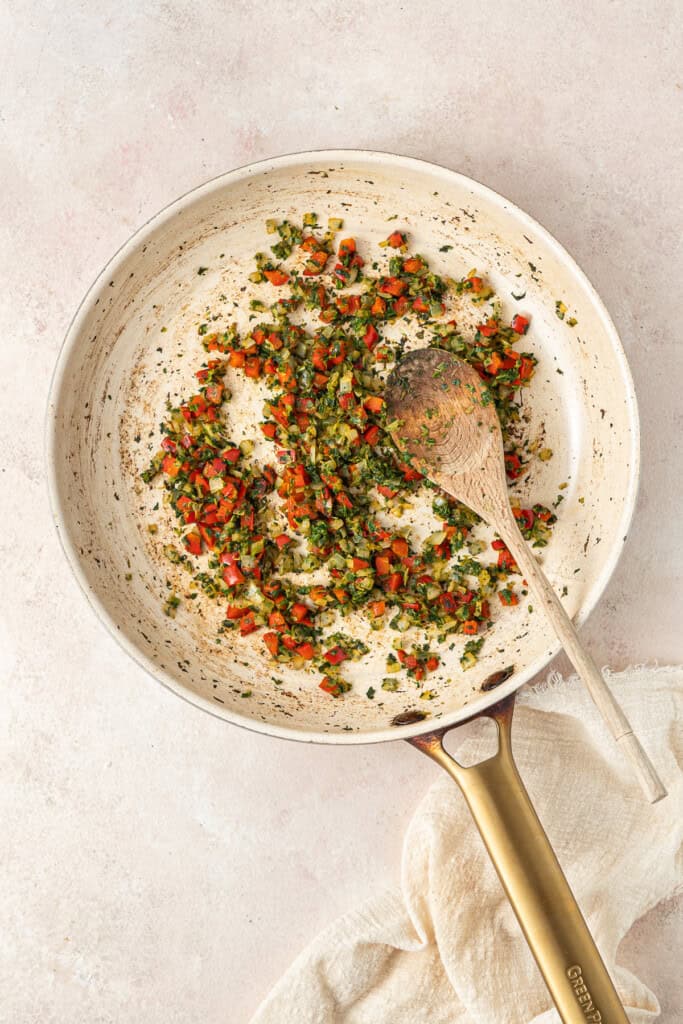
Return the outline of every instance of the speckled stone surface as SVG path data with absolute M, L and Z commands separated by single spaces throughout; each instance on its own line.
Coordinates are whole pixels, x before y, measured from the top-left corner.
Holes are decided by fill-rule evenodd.
M 643 433 L 642 487 L 634 527 L 617 572 L 584 632 L 598 660 L 618 669 L 633 661 L 681 660 L 681 411 L 674 383 L 683 370 L 679 333 L 681 167 L 681 15 L 678 3 L 437 3 L 407 4 L 269 3 L 23 3 L 0 10 L 0 280 L 1 475 L 0 732 L 0 1020 L 5 1024 L 242 1023 L 295 954 L 327 921 L 397 876 L 403 830 L 435 770 L 408 748 L 310 749 L 241 732 L 206 716 L 158 688 L 118 649 L 78 593 L 51 527 L 43 467 L 42 426 L 50 374 L 69 318 L 99 268 L 138 225 L 182 192 L 228 168 L 283 151 L 345 146 L 402 152 L 442 162 L 502 191 L 547 226 L 577 258 L 606 302 L 622 335 L 639 394 Z M 624 943 L 623 959 L 659 994 L 665 1024 L 683 1019 L 680 973 L 681 901 L 671 900 L 638 923 Z

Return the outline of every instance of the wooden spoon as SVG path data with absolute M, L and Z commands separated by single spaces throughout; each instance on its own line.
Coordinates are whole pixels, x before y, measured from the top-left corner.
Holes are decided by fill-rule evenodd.
M 563 646 L 615 739 L 630 761 L 648 800 L 653 803 L 663 798 L 666 791 L 656 771 L 593 660 L 584 648 L 568 615 L 519 530 L 509 504 L 505 473 L 501 428 L 491 394 L 475 370 L 448 352 L 433 348 L 424 348 L 410 353 L 395 367 L 388 379 L 385 397 L 390 431 L 396 444 L 407 453 L 413 466 L 444 490 L 476 512 L 493 527 L 505 543 L 543 608 Z

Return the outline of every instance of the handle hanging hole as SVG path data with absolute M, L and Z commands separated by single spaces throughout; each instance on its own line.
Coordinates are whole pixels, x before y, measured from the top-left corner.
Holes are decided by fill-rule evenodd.
M 491 717 L 483 716 L 473 721 L 465 724 L 447 734 L 442 741 L 444 749 L 462 768 L 470 768 L 493 757 L 498 753 L 499 747 L 498 725 Z

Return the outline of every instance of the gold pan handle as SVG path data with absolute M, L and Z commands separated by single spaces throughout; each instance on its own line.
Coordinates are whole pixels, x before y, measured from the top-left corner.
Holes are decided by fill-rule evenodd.
M 511 697 L 488 709 L 480 717 L 489 717 L 497 724 L 498 749 L 494 756 L 471 767 L 463 767 L 444 750 L 442 741 L 449 728 L 412 738 L 408 741 L 441 765 L 459 785 L 531 950 L 564 1024 L 629 1024 L 625 1011 L 549 841 L 534 810 L 513 759 L 511 747 L 511 727 L 515 700 Z

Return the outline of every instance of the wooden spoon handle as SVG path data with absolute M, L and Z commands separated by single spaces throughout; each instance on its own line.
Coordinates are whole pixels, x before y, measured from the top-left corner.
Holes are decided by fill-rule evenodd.
M 625 714 L 608 687 L 596 664 L 584 647 L 573 624 L 559 598 L 536 560 L 531 549 L 522 536 L 513 517 L 506 517 L 506 522 L 496 526 L 498 530 L 550 621 L 568 656 L 586 687 L 617 743 L 629 760 L 649 802 L 654 803 L 666 796 L 667 792 L 656 770 L 635 734 Z

